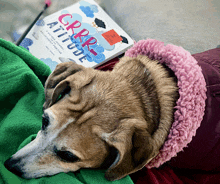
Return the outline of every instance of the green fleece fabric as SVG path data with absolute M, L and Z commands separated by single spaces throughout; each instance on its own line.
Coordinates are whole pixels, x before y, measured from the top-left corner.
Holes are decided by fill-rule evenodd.
M 89 184 L 105 184 L 109 183 L 116 184 L 129 184 L 133 183 L 129 176 L 117 181 L 111 182 L 107 181 L 104 177 L 104 170 L 81 169 L 79 172 L 73 173 L 61 173 L 53 176 L 36 179 L 27 180 L 19 177 L 8 171 L 4 166 L 4 161 L 14 154 L 18 150 L 27 144 L 35 138 L 36 134 L 41 128 L 42 107 L 44 100 L 44 84 L 46 79 L 51 72 L 48 66 L 32 55 L 26 50 L 2 39 L 0 39 L 0 183 L 15 184 L 23 183 L 32 184 L 36 184 L 40 183 L 45 184 L 57 184 L 61 183 L 70 184 L 80 184 L 84 183 Z

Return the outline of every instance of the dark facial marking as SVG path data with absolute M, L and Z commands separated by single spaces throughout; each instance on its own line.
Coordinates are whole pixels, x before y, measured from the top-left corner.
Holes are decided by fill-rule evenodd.
M 49 117 L 48 114 L 44 113 L 42 117 L 42 130 L 45 130 L 46 128 L 50 123 Z

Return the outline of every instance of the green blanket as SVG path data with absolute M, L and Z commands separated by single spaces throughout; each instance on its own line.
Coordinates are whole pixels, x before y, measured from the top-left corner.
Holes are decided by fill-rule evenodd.
M 37 132 L 40 130 L 41 126 L 42 106 L 44 101 L 44 84 L 46 79 L 51 72 L 48 66 L 38 59 L 33 56 L 24 48 L 15 46 L 14 44 L 1 39 L 0 40 L 0 183 L 19 184 L 19 183 L 36 184 L 40 183 L 45 184 L 57 184 L 61 183 L 70 184 L 80 184 L 84 183 L 93 184 L 105 183 L 120 184 L 126 183 L 127 184 L 133 183 L 129 176 L 117 181 L 111 182 L 107 181 L 104 177 L 104 170 L 81 169 L 78 173 L 61 173 L 54 176 L 28 180 L 18 177 L 7 170 L 4 166 L 4 161 L 12 155 L 19 149 L 27 144 L 35 138 Z

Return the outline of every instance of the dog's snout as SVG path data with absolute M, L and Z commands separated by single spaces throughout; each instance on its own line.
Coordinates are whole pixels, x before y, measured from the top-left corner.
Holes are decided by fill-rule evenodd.
M 10 158 L 9 159 L 5 161 L 4 166 L 10 171 L 15 174 L 19 176 L 22 176 L 23 175 L 23 171 L 19 168 L 21 167 L 18 167 L 18 163 L 20 162 L 20 159 L 16 159 Z

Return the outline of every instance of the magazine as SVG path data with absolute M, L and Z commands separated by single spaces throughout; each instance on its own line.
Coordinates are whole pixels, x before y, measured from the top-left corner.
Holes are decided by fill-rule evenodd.
M 50 66 L 51 70 L 54 70 L 57 64 L 66 61 L 72 61 L 87 67 L 96 67 L 120 55 L 133 45 L 134 43 L 130 36 L 108 16 L 106 12 L 93 0 L 84 0 L 74 4 L 64 9 L 52 14 L 37 22 L 20 45 L 31 51 L 29 52 Z

